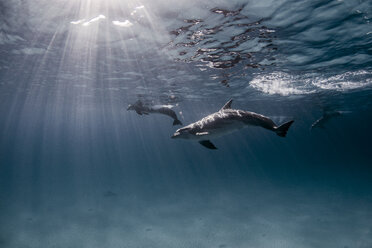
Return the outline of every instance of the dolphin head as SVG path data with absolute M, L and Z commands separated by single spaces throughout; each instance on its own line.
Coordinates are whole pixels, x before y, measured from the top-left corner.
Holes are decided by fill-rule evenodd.
M 141 100 L 137 100 L 134 104 L 129 104 L 127 110 L 135 110 L 142 109 L 144 105 L 143 104 Z
M 135 110 L 135 106 L 131 104 L 129 104 L 127 108 L 127 110 Z
M 175 133 L 170 137 L 173 138 L 177 138 L 186 139 L 190 139 L 194 136 L 190 131 L 193 129 L 189 127 L 182 127 L 184 128 L 177 129 Z

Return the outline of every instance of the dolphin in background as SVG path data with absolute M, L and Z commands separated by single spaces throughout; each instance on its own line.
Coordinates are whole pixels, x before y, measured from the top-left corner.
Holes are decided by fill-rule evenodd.
M 285 137 L 288 130 L 294 121 L 292 120 L 281 125 L 277 126 L 270 118 L 253 112 L 233 109 L 231 108 L 232 100 L 229 100 L 219 111 L 207 116 L 196 122 L 179 129 L 175 132 L 171 138 L 176 138 L 196 140 L 202 145 L 210 149 L 217 149 L 210 139 L 222 136 L 240 129 L 250 126 L 259 126 L 274 132 L 281 137 Z
M 174 119 L 173 124 L 174 125 L 182 125 L 181 121 L 178 118 L 176 114 L 170 107 L 166 105 L 162 105 L 148 106 L 144 105 L 140 99 L 133 104 L 129 104 L 127 110 L 132 110 L 136 111 L 137 114 L 142 115 L 147 115 L 151 113 L 156 113 L 166 115 Z
M 323 115 L 318 119 L 311 125 L 310 130 L 311 130 L 314 128 L 323 128 L 324 130 L 325 126 L 324 125 L 332 119 L 336 117 L 338 117 L 344 114 L 345 113 L 350 113 L 350 111 L 337 111 L 334 110 L 330 111 L 324 111 Z

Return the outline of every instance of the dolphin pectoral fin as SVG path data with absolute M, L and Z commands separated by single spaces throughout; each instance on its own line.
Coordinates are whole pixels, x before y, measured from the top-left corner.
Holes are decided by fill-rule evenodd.
M 141 112 L 137 110 L 136 109 L 136 113 L 140 115 L 142 115 L 142 112 Z
M 200 143 L 200 144 L 209 149 L 217 149 L 217 147 L 209 140 L 203 140 L 198 142 Z
M 206 132 L 197 132 L 195 135 L 200 136 L 207 135 L 210 133 Z
M 233 100 L 231 99 L 220 109 L 222 110 L 227 109 L 231 109 L 231 105 Z

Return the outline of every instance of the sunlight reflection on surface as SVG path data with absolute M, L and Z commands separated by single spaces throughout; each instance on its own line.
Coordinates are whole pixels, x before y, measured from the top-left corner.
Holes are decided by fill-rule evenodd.
M 124 22 L 116 21 L 112 21 L 113 24 L 119 26 L 124 27 L 128 27 L 133 26 L 133 22 L 132 24 L 129 20 L 125 20 Z

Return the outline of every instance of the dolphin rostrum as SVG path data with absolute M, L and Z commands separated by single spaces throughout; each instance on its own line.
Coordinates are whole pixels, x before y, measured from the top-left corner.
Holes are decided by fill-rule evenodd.
M 137 114 L 142 115 L 142 114 L 147 115 L 150 113 L 157 113 L 169 116 L 174 119 L 173 124 L 174 125 L 182 125 L 181 121 L 178 118 L 175 112 L 169 107 L 165 105 L 147 106 L 142 103 L 142 101 L 138 100 L 137 102 L 133 104 L 129 104 L 127 110 L 132 110 L 136 111 Z
M 179 129 L 173 134 L 172 138 L 177 138 L 197 140 L 202 145 L 210 149 L 217 149 L 210 140 L 212 138 L 216 138 L 248 126 L 259 126 L 269 130 L 274 131 L 278 136 L 285 137 L 289 128 L 294 121 L 292 120 L 281 125 L 277 126 L 272 120 L 265 116 L 253 112 L 231 109 L 232 100 L 230 100 L 217 112 L 209 115 L 196 122 Z

